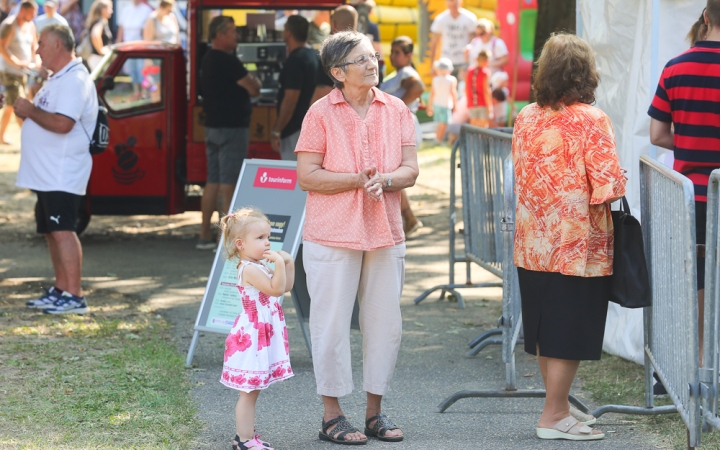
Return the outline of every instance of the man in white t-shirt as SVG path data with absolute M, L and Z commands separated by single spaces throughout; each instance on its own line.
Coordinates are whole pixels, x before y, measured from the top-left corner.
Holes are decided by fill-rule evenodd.
M 39 35 L 45 26 L 57 23 L 63 25 L 68 25 L 68 21 L 57 12 L 57 0 L 46 0 L 44 6 L 44 14 L 38 16 L 35 20 L 36 31 Z
M 429 30 L 433 33 L 430 48 L 430 57 L 433 62 L 442 57 L 447 58 L 452 62 L 455 69 L 453 73 L 460 80 L 464 80 L 464 73 L 467 68 L 464 52 L 472 37 L 477 24 L 477 19 L 475 15 L 462 7 L 462 0 L 446 0 L 447 9 L 436 16 Z M 437 55 L 437 46 L 442 41 L 441 53 Z
M 488 67 L 493 74 L 501 72 L 509 60 L 509 54 L 506 43 L 494 34 L 495 28 L 493 22 L 486 18 L 482 18 L 477 20 L 476 35 L 471 41 L 466 48 L 467 60 L 471 66 L 474 64 L 480 51 L 485 50 L 490 56 Z
M 141 0 L 133 0 L 133 2 L 123 7 L 118 18 L 117 42 L 124 42 L 139 41 L 143 39 L 142 35 L 145 24 L 153 9 Z M 124 71 L 130 75 L 133 85 L 134 97 L 139 98 L 141 95 L 141 84 L 143 80 L 142 70 L 144 66 L 144 60 L 140 58 L 130 58 L 124 66 Z
M 37 232 L 46 235 L 55 275 L 55 284 L 41 297 L 27 303 L 28 307 L 42 309 L 48 314 L 85 313 L 89 310 L 81 288 L 82 250 L 76 231 L 78 212 L 82 198 L 85 194 L 92 166 L 89 144 L 97 122 L 98 100 L 94 85 L 82 62 L 74 57 L 75 43 L 72 30 L 68 26 L 53 24 L 45 27 L 41 33 L 37 52 L 45 68 L 53 73 L 31 102 L 21 97 L 15 102 L 15 113 L 24 120 L 21 132 L 21 157 L 16 186 L 33 190 L 37 196 L 35 211 Z

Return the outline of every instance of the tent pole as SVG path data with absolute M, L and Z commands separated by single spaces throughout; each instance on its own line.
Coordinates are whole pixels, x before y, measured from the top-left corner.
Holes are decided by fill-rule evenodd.
M 659 34 L 660 0 L 652 0 L 651 9 L 652 7 L 651 18 L 651 56 L 650 81 L 647 85 L 651 87 L 649 91 L 650 98 L 649 103 L 653 101 L 654 91 L 652 90 L 652 86 L 656 86 L 659 79 Z M 650 147 L 650 157 L 657 159 L 657 147 L 651 144 Z
M 577 36 L 582 38 L 584 33 L 584 25 L 581 12 L 581 5 L 580 5 L 583 0 L 577 0 L 576 3 L 576 31 L 575 33 Z

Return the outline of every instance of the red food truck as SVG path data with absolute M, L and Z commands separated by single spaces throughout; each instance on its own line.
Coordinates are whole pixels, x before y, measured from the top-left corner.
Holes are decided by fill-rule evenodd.
M 93 72 L 100 101 L 109 109 L 110 143 L 106 151 L 93 157 L 93 167 L 78 231 L 84 230 L 92 215 L 169 215 L 200 209 L 200 188 L 206 181 L 206 166 L 202 103 L 199 79 L 200 62 L 208 49 L 207 28 L 210 20 L 221 10 L 254 10 L 247 17 L 247 24 L 240 27 L 237 55 L 262 82 L 261 94 L 254 104 L 250 127 L 249 158 L 278 158 L 269 145 L 269 133 L 276 116 L 278 85 L 278 75 L 285 57 L 285 45 L 282 40 L 282 33 L 273 29 L 275 11 L 298 9 L 332 9 L 342 4 L 344 0 L 189 0 L 188 5 L 188 47 L 186 56 L 181 46 L 149 42 L 138 42 L 115 45 Z M 125 69 L 130 64 L 142 65 L 142 83 L 133 80 Z

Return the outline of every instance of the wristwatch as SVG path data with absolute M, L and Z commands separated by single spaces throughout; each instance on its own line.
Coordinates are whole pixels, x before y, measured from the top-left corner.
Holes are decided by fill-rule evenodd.
M 271 131 L 271 137 L 274 138 L 280 138 L 281 136 L 281 132 L 279 131 L 273 131 L 275 130 Z
M 388 175 L 387 178 L 387 186 L 388 188 L 392 186 L 392 180 L 391 176 Z

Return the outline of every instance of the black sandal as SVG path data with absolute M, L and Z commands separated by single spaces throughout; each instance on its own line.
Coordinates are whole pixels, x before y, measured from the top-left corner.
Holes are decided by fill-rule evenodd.
M 364 434 L 370 437 L 375 437 L 381 441 L 390 442 L 399 442 L 403 440 L 405 436 L 384 436 L 389 431 L 399 429 L 388 417 L 383 414 L 379 414 L 366 420 L 365 429 Z M 375 420 L 375 423 L 372 428 L 368 428 L 369 424 Z
M 321 430 L 319 433 L 319 439 L 321 440 L 343 445 L 365 445 L 367 442 L 367 438 L 362 440 L 347 440 L 343 438 L 349 434 L 359 432 L 359 430 L 354 427 L 346 420 L 345 416 L 341 415 L 327 422 L 323 421 Z M 332 435 L 328 434 L 328 429 L 337 423 L 337 426 L 331 431 Z

